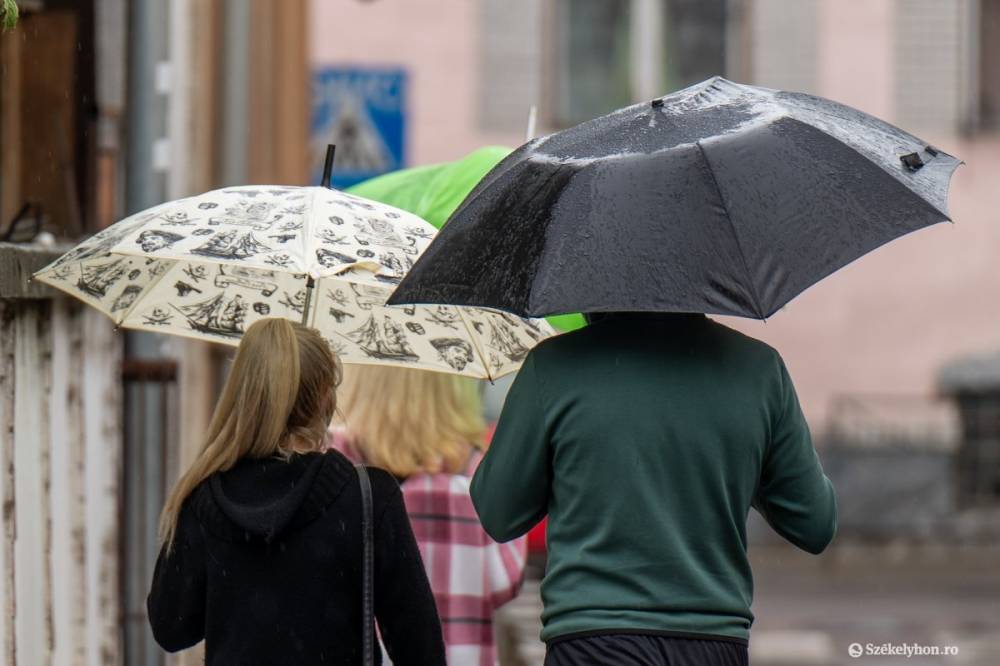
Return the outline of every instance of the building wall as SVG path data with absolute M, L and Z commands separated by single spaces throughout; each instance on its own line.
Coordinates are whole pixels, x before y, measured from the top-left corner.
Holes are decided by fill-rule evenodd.
M 971 76 L 960 74 L 966 70 L 971 51 L 975 46 L 975 24 L 970 12 L 978 0 L 896 0 L 894 16 L 893 53 L 895 64 L 894 90 L 895 118 L 902 126 L 922 128 L 930 127 L 959 128 L 970 110 L 966 95 Z
M 409 74 L 407 121 L 407 154 L 410 165 L 433 163 L 457 158 L 485 144 L 517 145 L 523 141 L 524 129 L 493 131 L 483 129 L 480 114 L 483 85 L 491 83 L 480 78 L 483 69 L 490 71 L 493 66 L 480 60 L 480 49 L 484 43 L 496 45 L 496 35 L 484 42 L 483 33 L 507 27 L 514 29 L 507 36 L 510 41 L 531 40 L 530 34 L 520 34 L 516 31 L 526 29 L 521 22 L 510 20 L 496 26 L 480 22 L 484 3 L 465 0 L 385 0 L 378 2 L 331 2 L 312 0 L 310 7 L 310 60 L 313 67 L 332 65 L 404 66 Z M 530 69 L 532 63 L 522 58 L 517 61 L 527 77 L 536 77 L 539 71 Z M 526 107 L 523 112 L 526 122 L 528 111 Z
M 938 367 L 954 355 L 1000 345 L 1000 311 L 986 305 L 1000 297 L 1000 274 L 993 267 L 1000 244 L 1000 227 L 992 223 L 995 184 L 1000 176 L 1000 136 L 959 134 L 963 71 L 970 0 L 747 0 L 737 2 L 749 25 L 733 32 L 750 42 L 739 47 L 753 62 L 739 64 L 758 84 L 804 89 L 898 122 L 967 162 L 954 176 L 951 198 L 954 225 L 940 225 L 894 242 L 814 286 L 766 323 L 732 319 L 731 324 L 776 346 L 785 355 L 813 423 L 822 428 L 832 401 L 840 394 L 931 392 Z M 544 66 L 551 49 L 544 19 L 499 3 L 441 0 L 334 3 L 312 0 L 310 59 L 314 66 L 332 63 L 402 64 L 411 71 L 409 136 L 412 165 L 454 158 L 485 142 L 519 143 L 524 135 L 512 125 L 506 133 L 483 130 L 481 107 L 492 91 L 511 91 L 509 98 L 526 99 L 524 80 L 545 86 Z M 493 108 L 509 123 L 510 105 Z M 506 69 L 500 43 L 510 50 Z
M 894 40 L 890 38 L 895 14 L 895 0 L 870 0 L 863 2 L 849 0 L 845 2 L 819 2 L 816 7 L 816 48 L 814 65 L 816 74 L 815 89 L 830 98 L 861 109 L 878 117 L 887 118 L 893 114 L 895 89 L 893 68 L 895 61 Z M 840 29 L 829 29 L 836 25 Z
M 480 5 L 476 29 L 479 36 L 476 76 L 478 81 L 477 109 L 479 130 L 504 133 L 510 136 L 512 144 L 523 141 L 530 107 L 541 104 L 540 94 L 543 76 L 543 57 L 542 28 L 545 4 L 530 0 L 484 0 Z
M 817 14 L 820 0 L 754 0 L 749 16 L 750 30 L 750 68 L 754 83 L 765 87 L 815 92 L 818 84 L 817 69 L 817 34 L 820 30 Z

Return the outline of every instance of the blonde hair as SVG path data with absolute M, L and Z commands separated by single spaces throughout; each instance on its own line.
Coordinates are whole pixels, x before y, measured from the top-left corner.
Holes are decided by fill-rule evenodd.
M 405 478 L 419 473 L 456 472 L 462 469 L 472 447 L 479 448 L 485 429 L 478 386 L 469 378 L 422 370 L 384 366 L 356 366 L 346 369 L 339 393 L 340 408 L 337 419 L 348 429 L 352 444 L 368 463 L 386 469 L 396 477 Z
M 316 330 L 279 318 L 265 318 L 254 323 L 244 333 L 222 393 L 217 403 L 203 448 L 186 473 L 177 481 L 166 502 L 160 517 L 159 536 L 163 543 L 172 545 L 179 514 L 184 501 L 199 484 L 216 472 L 229 469 L 243 458 L 263 458 L 276 455 L 287 456 L 302 448 L 319 449 L 336 408 L 336 390 L 341 378 L 340 364 L 327 343 Z

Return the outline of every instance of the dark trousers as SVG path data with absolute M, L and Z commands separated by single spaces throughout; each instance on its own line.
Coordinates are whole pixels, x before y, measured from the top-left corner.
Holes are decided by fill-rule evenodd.
M 748 647 L 740 643 L 720 640 L 684 638 L 669 636 L 635 634 L 610 634 L 553 641 L 547 648 L 544 666 L 749 666 Z

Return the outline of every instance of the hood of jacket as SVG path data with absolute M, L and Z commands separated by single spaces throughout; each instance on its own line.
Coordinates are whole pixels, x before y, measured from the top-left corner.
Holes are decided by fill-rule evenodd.
M 319 516 L 338 496 L 354 473 L 352 464 L 338 452 L 296 454 L 287 459 L 276 457 L 260 459 L 244 459 L 228 470 L 214 474 L 201 484 L 193 497 L 195 512 L 206 527 L 218 536 L 232 540 L 272 542 L 287 533 L 299 529 Z

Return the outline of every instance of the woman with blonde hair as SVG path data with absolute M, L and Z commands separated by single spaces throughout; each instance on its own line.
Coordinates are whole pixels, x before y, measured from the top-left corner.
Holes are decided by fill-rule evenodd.
M 492 540 L 481 527 L 469 493 L 470 480 L 479 462 L 485 429 L 478 386 L 470 379 L 428 371 L 384 366 L 355 366 L 347 369 L 339 393 L 339 414 L 343 417 L 334 430 L 333 445 L 352 458 L 386 469 L 400 481 L 407 510 L 432 587 L 443 627 L 450 666 L 492 666 L 496 663 L 493 612 L 516 595 L 524 578 L 525 546 L 523 538 L 501 545 Z
M 200 454 L 172 491 L 162 512 L 160 530 L 162 545 L 146 607 L 155 639 L 168 651 L 177 651 L 205 640 L 206 664 L 362 664 L 363 487 L 354 466 L 338 452 L 322 452 L 325 433 L 337 406 L 336 390 L 341 378 L 340 365 L 324 339 L 315 330 L 273 317 L 255 322 L 244 334 Z M 445 664 L 441 628 L 397 482 L 383 470 L 369 469 L 374 547 L 374 611 L 384 643 L 395 664 Z

